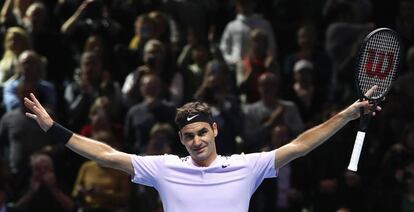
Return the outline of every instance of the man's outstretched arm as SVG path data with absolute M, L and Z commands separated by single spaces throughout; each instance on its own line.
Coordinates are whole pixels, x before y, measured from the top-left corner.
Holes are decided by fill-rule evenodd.
M 75 152 L 104 166 L 124 171 L 131 175 L 135 174 L 134 173 L 132 164 L 131 159 L 129 154 L 118 151 L 114 149 L 108 145 L 95 140 L 84 137 L 74 133 L 66 133 L 63 135 L 68 135 L 68 142 L 64 137 L 56 139 L 63 139 L 63 142 L 67 142 L 66 146 Z M 24 99 L 24 104 L 32 113 L 27 112 L 26 116 L 35 120 L 44 131 L 47 132 L 51 129 L 52 126 L 57 127 L 62 127 L 54 122 L 46 111 L 33 94 L 30 94 L 30 99 L 26 97 Z
M 276 148 L 275 164 L 275 168 L 277 169 L 282 167 L 291 161 L 297 158 L 305 155 L 317 147 L 328 139 L 338 131 L 350 121 L 356 119 L 360 117 L 360 109 L 363 108 L 365 113 L 375 113 L 369 109 L 373 106 L 367 101 L 357 101 L 328 120 L 323 123 L 312 128 L 299 135 L 298 137 L 291 142 L 277 149 Z M 377 106 L 376 110 L 380 110 L 381 108 Z

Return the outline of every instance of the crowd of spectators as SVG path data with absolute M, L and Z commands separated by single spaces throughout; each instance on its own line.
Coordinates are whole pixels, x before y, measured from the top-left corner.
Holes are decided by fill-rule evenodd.
M 350 124 L 313 152 L 279 169 L 278 178 L 265 180 L 251 199 L 250 212 L 278 211 L 285 212 L 307 211 L 320 212 L 333 212 L 414 211 L 414 83 L 414 0 L 384 1 L 352 0 L 155 0 L 4 0 L 0 4 L 0 170 L 0 212 L 4 207 L 9 211 L 106 211 L 124 212 L 133 211 L 162 212 L 162 204 L 155 189 L 130 183 L 129 176 L 100 166 L 77 155 L 62 145 L 51 140 L 32 120 L 25 117 L 26 108 L 22 104 L 23 97 L 33 92 L 56 120 L 75 132 L 104 142 L 122 151 L 143 155 L 174 154 L 185 156 L 185 148 L 180 145 L 174 123 L 175 108 L 189 101 L 197 100 L 207 102 L 211 107 L 220 132 L 216 140 L 218 153 L 224 155 L 272 150 L 285 144 L 307 129 L 325 120 L 358 98 L 353 77 L 356 56 L 360 42 L 367 33 L 377 27 L 390 27 L 398 32 L 404 45 L 399 76 L 386 99 L 381 105 L 383 109 L 370 123 L 361 156 L 358 173 L 346 170 L 348 164 L 358 126 L 357 122 Z

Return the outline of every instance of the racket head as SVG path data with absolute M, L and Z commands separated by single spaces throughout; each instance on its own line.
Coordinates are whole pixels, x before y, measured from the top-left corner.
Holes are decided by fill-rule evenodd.
M 401 41 L 398 35 L 394 30 L 387 28 L 378 28 L 369 33 L 364 39 L 360 47 L 359 54 L 357 60 L 357 67 L 355 73 L 356 85 L 361 99 L 366 99 L 374 101 L 381 101 L 383 98 L 390 89 L 394 80 L 396 79 L 398 70 L 400 66 L 402 48 L 401 50 Z M 370 96 L 366 95 L 367 91 L 375 85 L 378 86 Z

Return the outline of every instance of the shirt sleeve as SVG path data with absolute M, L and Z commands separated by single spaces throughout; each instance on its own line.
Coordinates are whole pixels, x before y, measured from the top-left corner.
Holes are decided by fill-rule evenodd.
M 257 153 L 247 154 L 245 156 L 248 161 L 248 164 L 250 164 L 252 171 L 253 174 L 258 175 L 256 176 L 260 179 L 275 177 L 277 177 L 277 171 L 275 168 L 275 150 L 272 150 L 274 151 Z
M 153 187 L 155 186 L 156 182 L 157 175 L 160 173 L 160 169 L 162 168 L 163 164 L 163 156 L 144 156 L 132 155 L 131 158 L 132 163 L 134 170 L 134 177 L 133 175 L 131 181 L 135 183 Z

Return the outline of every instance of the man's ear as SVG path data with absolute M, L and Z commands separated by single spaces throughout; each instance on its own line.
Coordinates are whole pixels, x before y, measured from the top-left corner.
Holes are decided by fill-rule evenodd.
M 214 135 L 215 138 L 218 134 L 218 127 L 216 122 L 214 122 L 212 126 Z

